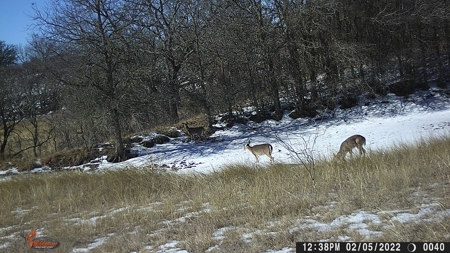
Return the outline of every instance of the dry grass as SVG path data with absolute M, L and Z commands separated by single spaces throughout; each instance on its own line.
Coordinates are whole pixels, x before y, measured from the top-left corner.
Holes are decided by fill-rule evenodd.
M 33 126 L 28 120 L 23 120 L 16 125 L 13 133 L 9 138 L 7 143 L 5 155 L 7 161 L 0 160 L 0 169 L 8 168 L 7 163 L 12 162 L 15 167 L 20 167 L 26 169 L 33 167 L 35 158 L 33 152 L 32 145 L 33 147 L 33 136 L 32 132 L 34 131 Z M 48 137 L 50 132 L 52 132 L 51 127 L 52 129 L 49 119 L 53 116 L 40 116 L 37 120 L 39 126 L 38 130 L 39 130 L 40 141 Z M 55 151 L 53 140 L 49 140 L 41 145 L 37 149 L 38 154 L 47 154 L 51 153 Z M 14 158 L 12 155 L 18 153 Z M 20 153 L 18 152 L 23 151 Z
M 182 176 L 155 170 L 135 169 L 90 174 L 75 172 L 64 172 L 34 175 L 20 175 L 0 183 L 0 195 L 3 201 L 0 205 L 0 245 L 10 243 L 0 250 L 7 252 L 29 252 L 19 235 L 22 230 L 39 229 L 37 234 L 53 237 L 61 241 L 61 246 L 53 252 L 68 252 L 75 248 L 85 248 L 92 243 L 104 241 L 89 252 L 155 252 L 162 249 L 166 243 L 174 241 L 175 247 L 193 252 L 248 252 L 259 252 L 269 249 L 294 248 L 295 241 L 342 240 L 343 236 L 356 241 L 447 241 L 450 237 L 450 217 L 446 216 L 440 220 L 425 220 L 429 217 L 422 217 L 422 221 L 403 223 L 392 218 L 400 211 L 415 214 L 420 211 L 421 205 L 438 203 L 435 211 L 447 211 L 450 207 L 449 189 L 450 183 L 450 138 L 422 140 L 414 147 L 401 145 L 388 152 L 373 152 L 367 157 L 344 162 L 318 161 L 314 167 L 317 185 L 314 191 L 307 172 L 301 166 L 275 165 L 266 168 L 258 167 L 231 166 L 218 172 L 200 176 Z M 347 225 L 334 226 L 330 229 L 321 230 L 311 225 L 311 221 L 321 224 L 330 224 L 339 217 L 353 214 L 362 210 L 377 215 L 382 222 L 365 221 L 369 229 L 380 233 L 369 238 Z
M 49 140 L 41 145 L 37 149 L 37 158 L 33 152 L 33 137 L 30 130 L 33 130 L 31 123 L 26 120 L 19 123 L 14 130 L 14 134 L 9 137 L 5 154 L 5 158 L 0 158 L 0 170 L 5 170 L 13 167 L 21 171 L 29 171 L 42 165 L 35 162 L 39 159 L 44 165 L 48 165 L 54 169 L 59 169 L 66 166 L 83 164 L 90 161 L 95 158 L 99 157 L 99 153 L 109 156 L 113 154 L 114 150 L 106 150 L 99 152 L 98 150 L 85 148 L 65 148 L 67 143 L 76 144 L 80 147 L 83 145 L 83 138 L 87 138 L 81 135 L 79 127 L 63 119 L 60 112 L 56 112 L 46 116 L 37 117 L 39 134 L 41 139 L 51 136 Z M 149 133 L 158 133 L 173 138 L 177 138 L 179 134 L 177 130 L 185 130 L 180 122 L 174 128 L 174 125 L 160 125 L 124 136 L 124 141 L 127 142 L 133 137 L 140 134 L 145 135 Z M 208 132 L 206 115 L 201 114 L 184 119 L 182 122 L 189 122 L 190 126 L 204 126 Z M 58 127 L 60 121 L 66 124 L 64 129 Z M 55 130 L 51 124 L 50 121 L 57 125 Z M 113 141 L 105 139 L 104 142 L 108 142 Z M 64 132 L 63 137 L 60 132 Z M 56 135 L 55 131 L 60 133 Z
M 36 160 L 40 160 L 45 164 L 57 169 L 65 166 L 76 165 L 87 162 L 95 158 L 99 157 L 97 150 L 85 148 L 85 141 L 92 142 L 89 136 L 91 134 L 99 137 L 100 133 L 87 133 L 83 134 L 78 125 L 74 122 L 64 119 L 63 112 L 55 112 L 44 116 L 39 116 L 37 120 L 40 142 L 46 138 L 50 138 L 37 148 L 37 158 L 33 152 L 33 138 L 32 131 L 34 130 L 32 125 L 27 119 L 21 122 L 14 128 L 14 133 L 9 137 L 4 158 L 0 158 L 0 170 L 5 170 L 12 167 L 16 168 L 20 171 L 26 171 L 40 166 L 40 164 L 36 164 Z M 143 134 L 154 133 L 162 134 L 172 138 L 178 137 L 178 131 L 171 125 L 159 125 L 145 130 L 139 131 Z M 123 138 L 126 143 L 132 137 L 136 136 L 139 132 L 135 132 L 131 135 L 128 134 Z M 109 150 L 100 153 L 107 155 L 111 155 L 115 150 Z M 113 142 L 112 140 L 104 139 L 103 142 Z M 96 145 L 102 143 L 92 143 Z M 194 120 L 201 117 L 195 117 Z M 69 148 L 73 146 L 77 148 Z

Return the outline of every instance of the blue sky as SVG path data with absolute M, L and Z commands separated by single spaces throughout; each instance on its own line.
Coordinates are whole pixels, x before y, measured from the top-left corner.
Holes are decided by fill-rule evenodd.
M 33 21 L 30 15 L 34 14 L 32 7 L 34 3 L 38 8 L 42 9 L 45 5 L 48 0 L 0 0 L 0 41 L 3 41 L 7 44 L 11 44 L 16 45 L 25 46 L 29 43 L 27 42 L 31 37 L 30 35 L 32 31 L 28 30 Z

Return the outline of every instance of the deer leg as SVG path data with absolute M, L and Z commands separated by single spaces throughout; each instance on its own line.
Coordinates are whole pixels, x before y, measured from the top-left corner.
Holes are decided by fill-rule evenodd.
M 274 159 L 270 154 L 266 156 L 270 157 L 269 158 L 272 164 L 273 162 L 274 164 Z
M 362 145 L 361 145 L 357 147 L 359 151 L 360 156 L 364 156 L 363 155 L 365 156 L 366 152 L 364 148 L 363 149 Z

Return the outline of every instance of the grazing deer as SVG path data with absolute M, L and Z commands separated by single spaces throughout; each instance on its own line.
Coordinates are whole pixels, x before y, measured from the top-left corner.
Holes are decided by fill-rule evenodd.
M 202 127 L 198 127 L 190 128 L 187 123 L 183 123 L 184 126 L 189 136 L 190 136 L 193 140 L 194 136 L 198 136 L 199 139 L 202 139 L 204 135 L 204 128 Z
M 250 145 L 250 141 L 248 141 L 248 143 L 244 145 L 244 150 L 246 149 L 250 151 L 255 157 L 257 162 L 259 162 L 258 156 L 266 155 L 266 156 L 270 158 L 271 163 L 274 163 L 274 159 L 271 154 L 272 154 L 272 152 L 273 148 L 271 144 L 262 144 L 251 146 Z
M 333 156 L 336 158 L 341 158 L 345 159 L 346 153 L 350 153 L 351 160 L 353 157 L 353 153 L 352 151 L 355 147 L 358 148 L 360 155 L 365 155 L 366 153 L 365 149 L 363 147 L 366 143 L 366 138 L 361 135 L 353 135 L 348 138 L 344 141 L 342 143 L 340 146 L 340 149 L 338 153 Z

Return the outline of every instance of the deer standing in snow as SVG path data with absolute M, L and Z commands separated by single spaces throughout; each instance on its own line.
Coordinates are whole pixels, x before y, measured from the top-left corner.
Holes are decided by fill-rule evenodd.
M 202 139 L 204 136 L 204 128 L 202 127 L 198 127 L 190 128 L 187 123 L 183 123 L 183 124 L 188 134 L 193 140 L 194 136 L 196 136 L 200 139 Z
M 247 144 L 244 145 L 244 150 L 246 149 L 250 151 L 255 157 L 257 162 L 259 162 L 258 156 L 266 155 L 270 160 L 272 164 L 273 162 L 274 164 L 274 159 L 271 154 L 272 154 L 273 148 L 271 144 L 262 144 L 251 146 L 250 145 L 250 139 Z

